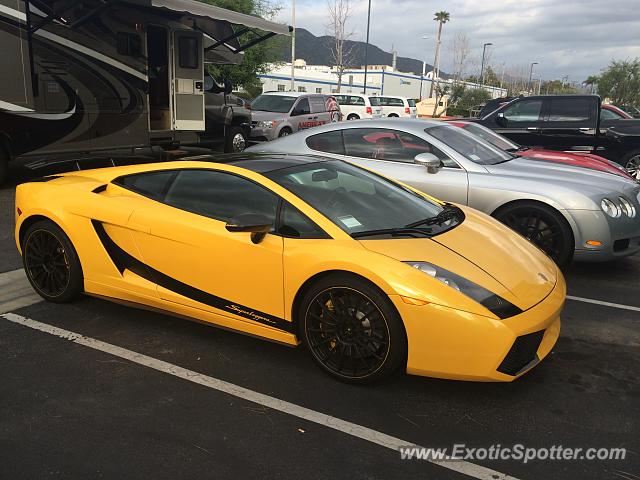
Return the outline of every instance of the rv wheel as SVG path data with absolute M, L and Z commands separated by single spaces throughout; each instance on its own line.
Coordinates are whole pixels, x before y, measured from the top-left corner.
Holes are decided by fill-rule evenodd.
M 8 173 L 9 167 L 8 165 L 9 161 L 8 156 L 0 146 L 0 184 L 3 184 L 8 178 Z

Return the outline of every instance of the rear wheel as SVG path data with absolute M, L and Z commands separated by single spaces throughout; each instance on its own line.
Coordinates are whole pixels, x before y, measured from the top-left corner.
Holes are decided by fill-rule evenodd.
M 640 181 L 640 149 L 635 151 L 631 152 L 624 157 L 623 158 L 621 163 L 626 169 L 629 174 L 636 180 Z
M 240 127 L 230 127 L 226 140 L 225 147 L 225 153 L 231 153 L 240 152 L 244 150 L 247 146 L 247 137 L 244 130 Z
M 546 253 L 560 266 L 564 266 L 571 260 L 575 247 L 573 233 L 568 223 L 560 213 L 548 206 L 534 202 L 522 202 L 507 206 L 494 213 L 494 217 L 528 239 Z
M 335 274 L 323 278 L 314 284 L 304 295 L 298 312 L 300 336 L 316 362 L 323 369 L 331 375 L 340 380 L 352 383 L 364 383 L 382 379 L 397 370 L 406 360 L 406 338 L 401 319 L 388 297 L 374 286 L 361 278 L 347 274 Z
M 290 128 L 286 127 L 280 131 L 278 136 L 281 137 L 287 136 L 291 134 L 292 134 L 292 132 Z
M 77 298 L 83 289 L 83 276 L 81 266 L 76 251 L 65 233 L 54 223 L 48 220 L 43 220 L 35 223 L 29 227 L 25 234 L 22 249 L 23 264 L 29 281 L 38 294 L 48 301 L 59 303 L 68 302 Z
M 360 119 L 360 117 L 356 114 L 352 114 L 354 113 L 347 115 L 347 119 L 348 121 Z

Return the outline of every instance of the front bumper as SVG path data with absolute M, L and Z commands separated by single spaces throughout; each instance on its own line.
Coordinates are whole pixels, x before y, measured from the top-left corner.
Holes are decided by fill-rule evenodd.
M 635 218 L 622 217 L 615 219 L 609 217 L 601 211 L 579 210 L 568 210 L 570 215 L 574 222 L 575 246 L 574 261 L 584 261 L 599 262 L 608 261 L 635 254 L 640 250 L 640 211 Z M 595 240 L 601 242 L 601 246 L 595 247 L 589 246 L 586 242 L 590 240 Z
M 250 140 L 254 142 L 258 142 L 271 141 L 277 138 L 277 128 L 252 127 L 250 134 Z
M 510 382 L 527 372 L 549 353 L 557 341 L 560 330 L 560 313 L 563 307 L 567 289 L 561 274 L 554 288 L 541 302 L 519 315 L 503 320 L 498 320 L 450 308 L 432 304 L 421 306 L 407 304 L 397 295 L 390 296 L 403 320 L 408 340 L 407 374 L 461 380 Z

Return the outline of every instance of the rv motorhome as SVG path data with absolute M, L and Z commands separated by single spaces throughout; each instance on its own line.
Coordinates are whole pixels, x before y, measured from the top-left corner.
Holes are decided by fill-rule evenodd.
M 206 72 L 205 64 L 239 64 L 242 60 L 244 50 L 276 34 L 289 34 L 290 27 L 192 0 L 0 0 L 0 49 L 5 67 L 0 70 L 0 183 L 7 174 L 9 160 L 18 159 L 32 165 L 72 159 L 78 157 L 105 156 L 110 152 L 132 155 L 151 154 L 159 149 L 198 141 L 198 132 L 205 131 L 205 92 L 212 81 Z M 232 113 L 226 112 L 225 118 L 232 118 Z

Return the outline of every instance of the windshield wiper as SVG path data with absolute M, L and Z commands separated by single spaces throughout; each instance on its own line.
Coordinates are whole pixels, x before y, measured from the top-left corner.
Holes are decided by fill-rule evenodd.
M 460 208 L 452 205 L 447 205 L 442 211 L 435 216 L 415 222 L 409 224 L 404 227 L 412 229 L 419 226 L 441 225 L 447 221 L 457 218 L 462 211 Z
M 402 236 L 424 236 L 428 237 L 432 236 L 431 231 L 426 229 L 411 228 L 405 227 L 399 227 L 397 228 L 393 228 L 373 230 L 368 230 L 359 232 L 355 232 L 351 234 L 352 238 L 360 238 L 364 237 L 381 235 Z

